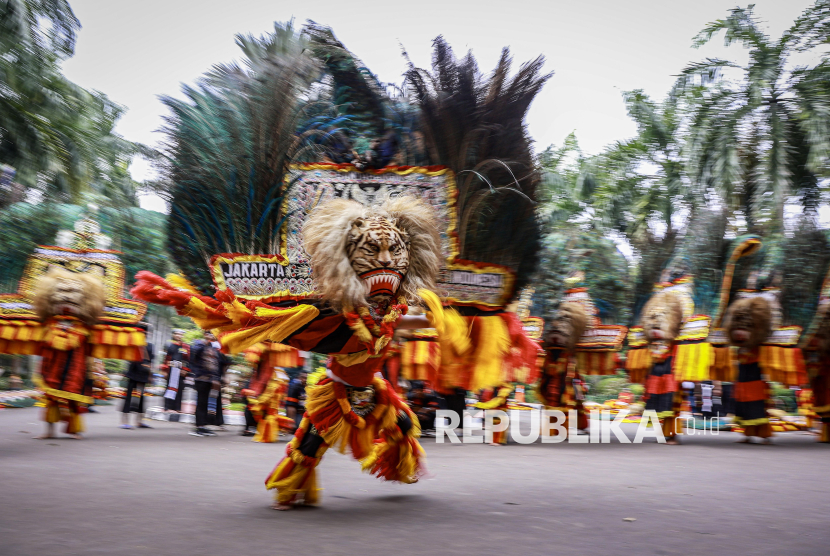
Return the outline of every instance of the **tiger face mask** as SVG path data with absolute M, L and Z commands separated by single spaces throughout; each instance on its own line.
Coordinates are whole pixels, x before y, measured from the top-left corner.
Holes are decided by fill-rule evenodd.
M 359 218 L 353 222 L 347 241 L 346 251 L 352 268 L 363 281 L 369 298 L 376 299 L 390 298 L 395 295 L 409 267 L 409 238 L 406 232 L 398 228 L 392 220 L 384 217 Z

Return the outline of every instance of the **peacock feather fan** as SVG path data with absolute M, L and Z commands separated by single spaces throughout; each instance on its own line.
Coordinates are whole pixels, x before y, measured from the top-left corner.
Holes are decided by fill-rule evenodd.
M 447 166 L 455 172 L 458 190 L 458 235 L 462 259 L 497 264 L 510 268 L 516 275 L 514 295 L 527 285 L 537 265 L 541 232 L 536 213 L 536 194 L 541 178 L 535 164 L 524 118 L 531 103 L 551 75 L 542 73 L 543 56 L 524 64 L 514 76 L 510 77 L 511 61 L 509 50 L 505 48 L 492 74 L 484 77 L 471 53 L 459 59 L 441 36 L 435 39 L 431 71 L 417 68 L 411 63 L 406 75 L 407 85 L 413 89 L 416 103 L 420 109 L 420 122 L 430 164 Z
M 287 187 L 284 180 L 289 165 L 294 159 L 318 157 L 319 143 L 308 139 L 321 133 L 315 130 L 297 134 L 309 104 L 306 91 L 321 75 L 322 67 L 310 54 L 307 41 L 289 24 L 276 23 L 274 31 L 258 38 L 248 35 L 237 35 L 236 42 L 244 54 L 244 64 L 215 65 L 194 87 L 184 86 L 184 101 L 165 96 L 162 101 L 171 111 L 165 122 L 167 156 L 162 171 L 167 182 L 170 210 L 168 247 L 174 261 L 188 280 L 205 294 L 213 290 L 207 263 L 212 255 L 218 253 L 277 253 L 282 218 L 281 209 Z
M 335 162 L 349 162 L 370 150 L 375 151 L 371 167 L 380 168 L 389 165 L 421 165 L 426 163 L 425 154 L 419 140 L 419 112 L 416 105 L 410 101 L 405 88 L 383 83 L 335 36 L 332 29 L 309 20 L 302 30 L 309 41 L 311 53 L 326 69 L 327 77 L 323 82 L 329 86 L 325 96 L 332 109 L 307 123 L 337 136 L 338 141 L 332 142 L 329 157 Z

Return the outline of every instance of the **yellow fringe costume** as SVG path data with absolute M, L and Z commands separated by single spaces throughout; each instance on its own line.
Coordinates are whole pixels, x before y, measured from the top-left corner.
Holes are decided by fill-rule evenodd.
M 264 392 L 257 398 L 248 398 L 251 411 L 257 421 L 257 429 L 253 442 L 272 443 L 277 441 L 281 426 L 287 429 L 293 424 L 291 420 L 279 414 L 279 409 L 285 396 L 287 381 L 276 376 L 269 380 Z
M 475 404 L 475 409 L 490 410 L 495 410 L 508 411 L 508 398 L 513 393 L 514 389 L 513 385 L 507 382 L 500 385 L 492 398 L 485 402 L 479 402 Z M 492 443 L 504 445 L 507 444 L 508 430 L 502 431 L 492 431 Z M 501 417 L 493 417 L 493 425 L 501 425 Z
M 376 377 L 369 388 L 354 389 L 327 378 L 307 388 L 306 412 L 294 438 L 288 443 L 286 456 L 276 467 L 266 481 L 267 489 L 277 489 L 276 500 L 281 504 L 302 502 L 313 505 L 319 498 L 316 474 L 315 470 L 325 452 L 332 446 L 342 453 L 348 452 L 361 463 L 362 469 L 384 479 L 408 483 L 417 483 L 423 451 L 417 440 L 420 435 L 418 420 L 395 393 L 387 381 Z

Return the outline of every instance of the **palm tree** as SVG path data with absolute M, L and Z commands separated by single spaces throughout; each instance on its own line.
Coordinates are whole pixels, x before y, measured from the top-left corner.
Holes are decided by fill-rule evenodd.
M 588 156 L 583 153 L 574 133 L 570 133 L 559 148 L 552 145 L 539 155 L 539 166 L 542 173 L 539 212 L 545 231 L 540 252 L 539 268 L 534 281 L 534 314 L 547 316 L 551 314 L 560 301 L 565 290 L 576 285 L 587 286 L 605 323 L 629 322 L 632 290 L 629 263 L 620 251 L 615 241 L 620 239 L 619 229 L 611 225 L 606 213 L 609 184 L 602 183 L 604 156 Z M 568 282 L 578 270 L 582 277 L 578 284 Z
M 830 26 L 830 0 L 819 0 L 810 8 L 776 41 L 762 31 L 751 7 L 731 9 L 728 17 L 709 24 L 694 40 L 695 47 L 705 44 L 723 30 L 726 46 L 737 42 L 749 51 L 749 63 L 745 66 L 719 59 L 709 59 L 686 66 L 678 81 L 673 94 L 683 96 L 695 105 L 689 124 L 689 136 L 685 148 L 689 174 L 694 184 L 716 190 L 726 203 L 745 219 L 747 230 L 756 234 L 764 229 L 781 230 L 784 222 L 784 206 L 793 195 L 806 211 L 814 211 L 818 205 L 820 176 L 826 175 L 828 150 L 830 146 L 830 74 L 826 58 L 813 67 L 791 67 L 789 60 L 794 53 L 810 51 L 828 41 Z M 727 80 L 725 71 L 740 74 L 738 80 Z
M 575 132 L 571 132 L 565 139 L 561 147 L 551 145 L 539 155 L 539 164 L 542 175 L 538 212 L 548 230 L 560 230 L 580 224 L 590 228 L 594 226 L 592 198 L 595 188 L 595 179 L 590 158 L 585 156 L 580 148 Z

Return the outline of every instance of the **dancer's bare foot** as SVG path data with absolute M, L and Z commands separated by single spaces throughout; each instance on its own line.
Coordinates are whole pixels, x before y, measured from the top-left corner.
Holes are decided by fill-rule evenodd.
M 76 433 L 72 434 L 68 434 L 68 437 L 74 439 L 79 440 L 83 439 L 82 435 L 79 433 Z
M 41 435 L 33 438 L 38 440 L 51 439 L 56 439 L 57 437 L 55 433 L 55 427 L 53 423 L 47 423 L 46 425 L 45 432 Z
M 290 510 L 292 509 L 292 505 L 275 502 L 275 503 L 270 506 L 272 510 L 285 511 Z
M 668 445 L 679 445 L 680 443 L 681 442 L 677 439 L 675 438 L 671 438 L 666 441 L 667 446 Z

